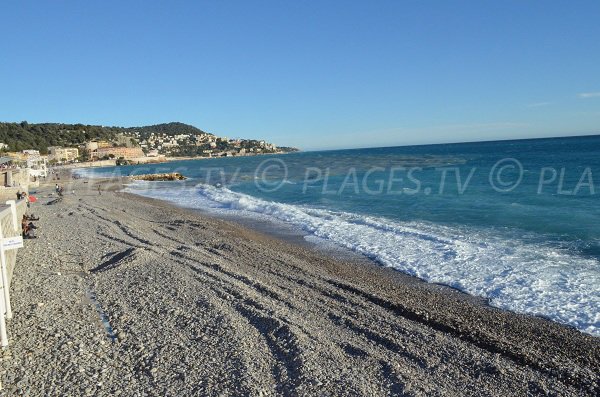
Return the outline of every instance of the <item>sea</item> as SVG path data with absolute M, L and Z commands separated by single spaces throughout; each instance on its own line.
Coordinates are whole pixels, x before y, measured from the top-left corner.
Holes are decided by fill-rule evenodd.
M 79 169 L 80 176 L 99 177 L 179 172 L 189 178 L 185 181 L 167 182 L 133 182 L 124 189 L 131 193 L 167 201 L 178 206 L 206 211 L 219 215 L 255 219 L 282 224 L 299 231 L 306 240 L 316 244 L 332 245 L 366 256 L 379 264 L 433 283 L 440 283 L 486 299 L 490 305 L 516 312 L 544 317 L 600 337 L 600 136 L 577 137 L 303 152 L 287 154 L 177 161 L 161 164 Z

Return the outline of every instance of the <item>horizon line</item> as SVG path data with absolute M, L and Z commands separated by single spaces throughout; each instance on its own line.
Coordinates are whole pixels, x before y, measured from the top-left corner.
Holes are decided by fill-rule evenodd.
M 419 147 L 424 146 L 447 145 L 454 145 L 474 143 L 489 143 L 498 142 L 521 141 L 535 140 L 554 139 L 577 138 L 600 136 L 600 132 L 574 135 L 561 135 L 553 136 L 535 137 L 496 139 L 483 140 L 465 141 L 441 142 L 435 143 L 400 144 L 396 145 L 377 146 L 373 146 L 349 148 L 318 149 L 300 150 L 302 152 L 324 152 L 328 151 L 351 150 L 378 149 L 402 147 Z

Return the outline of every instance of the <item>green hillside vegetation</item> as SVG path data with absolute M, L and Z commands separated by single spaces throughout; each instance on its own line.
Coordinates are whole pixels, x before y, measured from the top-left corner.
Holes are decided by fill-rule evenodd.
M 210 134 L 194 126 L 178 122 L 172 122 L 170 123 L 166 123 L 148 126 L 127 128 L 123 129 L 127 132 L 132 132 L 136 131 L 139 132 L 142 138 L 146 138 L 152 133 L 163 133 L 167 135 L 194 134 L 192 135 Z
M 139 127 L 112 127 L 78 124 L 45 123 L 33 124 L 24 121 L 20 123 L 12 123 L 0 122 L 0 142 L 9 145 L 4 151 L 19 151 L 27 149 L 35 149 L 46 155 L 49 146 L 62 146 L 67 147 L 80 145 L 88 141 L 97 140 L 113 141 L 118 134 L 129 134 L 135 131 L 139 131 L 141 136 L 148 136 L 152 133 L 163 133 L 168 135 L 189 134 L 201 134 L 205 132 L 193 126 L 182 123 L 176 122 Z
M 119 130 L 118 128 L 110 127 L 92 126 L 80 124 L 63 124 L 53 123 L 31 124 L 24 122 L 18 123 L 0 123 L 0 142 L 4 143 L 8 145 L 7 151 L 19 151 L 27 149 L 35 149 L 45 154 L 49 146 L 72 146 L 80 144 L 90 140 L 109 140 L 115 137 Z

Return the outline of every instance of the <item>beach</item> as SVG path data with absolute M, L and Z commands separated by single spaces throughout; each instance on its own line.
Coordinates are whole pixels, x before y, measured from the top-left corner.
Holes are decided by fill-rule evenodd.
M 120 181 L 78 179 L 67 183 L 63 199 L 51 205 L 53 184 L 38 188 L 39 202 L 30 210 L 40 217 L 37 240 L 27 241 L 24 249 L 20 249 L 11 288 L 14 318 L 8 322 L 10 345 L 2 360 L 2 384 L 5 395 L 225 396 L 230 395 L 384 396 L 401 395 L 597 395 L 600 391 L 600 339 L 542 318 L 509 312 L 488 306 L 485 301 L 444 286 L 427 283 L 359 258 L 339 258 L 224 220 L 154 200 L 120 192 Z

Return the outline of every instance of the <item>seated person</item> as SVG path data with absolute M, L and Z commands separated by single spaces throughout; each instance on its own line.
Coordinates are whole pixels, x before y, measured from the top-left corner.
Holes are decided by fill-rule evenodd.
M 38 238 L 35 235 L 35 229 L 37 229 L 37 227 L 31 222 L 27 220 L 25 215 L 24 214 L 22 221 L 22 228 L 23 238 L 28 239 Z

